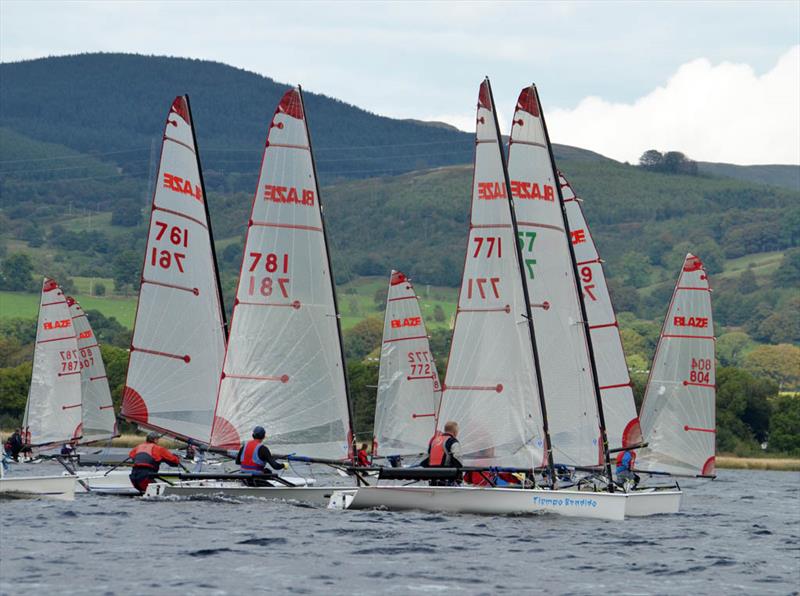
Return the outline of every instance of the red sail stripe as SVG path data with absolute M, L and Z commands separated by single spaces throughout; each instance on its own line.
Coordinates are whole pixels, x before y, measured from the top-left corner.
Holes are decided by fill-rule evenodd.
M 59 341 L 67 339 L 74 339 L 77 337 L 74 335 L 70 336 L 61 337 L 37 341 L 36 343 L 38 344 L 47 343 L 55 341 Z
M 140 348 L 131 346 L 131 352 L 140 352 L 151 355 L 165 357 L 183 361 L 189 363 L 191 359 L 188 354 L 183 356 L 159 351 Z
M 467 391 L 494 391 L 498 393 L 503 391 L 503 384 L 499 384 L 495 386 L 452 386 L 448 385 L 443 389 L 446 391 L 450 390 Z
M 88 316 L 84 313 L 77 315 L 72 317 L 73 320 L 83 317 L 87 317 Z
M 683 381 L 683 385 L 686 386 L 694 386 L 711 388 L 715 388 L 715 385 L 711 384 L 700 383 L 685 381 Z
M 152 210 L 168 213 L 185 219 L 197 224 L 206 229 L 207 229 L 207 224 L 193 217 L 181 212 L 169 209 L 154 205 Z
M 227 379 L 229 378 L 233 379 L 248 380 L 256 380 L 277 381 L 283 383 L 287 383 L 289 379 L 289 376 L 285 374 L 280 376 L 269 376 L 247 375 L 236 375 L 225 373 L 223 373 L 223 378 Z
M 299 309 L 302 305 L 300 301 L 296 300 L 291 303 L 264 303 L 256 302 L 242 301 L 236 300 L 236 306 L 240 305 L 255 306 L 262 306 L 285 307 L 291 307 L 295 309 Z
M 716 433 L 716 429 L 707 429 L 703 428 L 691 427 L 685 424 L 684 429 L 686 431 L 695 431 L 699 432 Z
M 67 405 L 62 406 L 62 410 L 77 408 L 81 407 L 81 403 L 77 403 L 79 404 Z
M 190 288 L 183 286 L 161 282 L 153 281 L 146 279 L 142 279 L 142 283 L 173 289 L 184 291 L 188 292 L 197 296 L 199 295 L 199 288 Z
M 408 340 L 424 339 L 428 339 L 427 336 L 423 335 L 424 336 L 415 336 L 409 337 L 399 338 L 384 340 L 383 344 L 384 343 L 389 343 Z
M 101 375 L 103 376 L 91 377 L 89 379 L 90 381 L 94 381 L 102 379 L 106 379 L 108 377 L 105 375 Z
M 98 347 L 98 345 L 97 343 L 81 347 L 80 349 L 84 350 L 93 348 Z
M 388 302 L 393 302 L 403 300 L 414 299 L 418 298 L 414 295 L 410 295 L 412 296 L 407 296 L 394 298 L 388 299 Z
M 599 388 L 601 391 L 606 390 L 614 389 L 615 388 L 630 387 L 632 383 L 628 382 L 627 383 L 615 384 L 616 385 L 600 386 Z
M 72 375 L 76 374 L 80 374 L 81 371 L 79 370 L 77 371 L 62 373 L 58 373 L 58 375 L 59 377 Z
M 113 409 L 114 407 L 114 405 L 112 403 L 111 405 L 103 406 L 99 406 L 99 409 L 102 410 L 109 409 Z
M 458 308 L 457 312 L 461 313 L 462 312 L 501 312 L 510 313 L 510 306 L 505 307 L 489 308 Z
M 598 258 L 594 259 L 593 259 L 576 263 L 578 267 L 585 265 L 592 264 L 596 264 L 601 262 L 602 261 Z
M 434 377 L 432 374 L 431 375 L 419 376 L 406 376 L 407 380 L 416 380 L 433 379 Z
M 414 419 L 418 418 L 435 417 L 435 413 L 427 414 L 418 414 L 414 413 L 413 415 L 412 413 L 412 418 Z
M 263 227 L 271 227 L 284 229 L 288 229 L 301 230 L 322 232 L 322 228 L 320 227 L 300 225 L 288 224 L 265 222 L 259 222 L 251 221 L 250 224 L 252 226 Z
M 590 330 L 605 328 L 612 327 L 617 327 L 618 325 L 616 321 L 612 323 L 596 325 L 591 325 L 589 326 Z
M 48 306 L 60 304 L 66 304 L 68 303 L 64 300 L 60 301 L 57 301 L 53 302 L 43 303 L 42 306 Z
M 716 338 L 713 336 L 694 336 L 688 335 L 668 334 L 664 334 L 661 338 L 673 338 L 696 339 L 708 339 L 713 340 Z
M 541 224 L 533 222 L 517 221 L 518 227 L 523 226 L 553 230 L 561 232 L 565 232 L 563 227 L 556 226 L 548 224 Z
M 675 290 L 687 290 L 706 291 L 710 291 L 710 288 L 700 287 L 693 287 L 679 286 L 675 288 L 677 289 Z
M 193 154 L 195 153 L 195 149 L 191 146 L 188 144 L 178 140 L 170 137 L 165 134 L 163 138 L 163 140 L 168 141 L 170 141 L 182 146 L 190 150 Z
M 273 147 L 286 148 L 295 149 L 310 150 L 309 146 L 305 146 L 292 144 L 270 143 L 268 140 L 265 147 Z

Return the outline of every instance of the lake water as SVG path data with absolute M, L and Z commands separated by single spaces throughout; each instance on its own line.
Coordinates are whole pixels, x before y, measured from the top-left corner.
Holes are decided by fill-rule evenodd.
M 686 489 L 682 514 L 613 522 L 568 519 L 556 516 L 486 516 L 374 511 L 335 511 L 303 505 L 256 499 L 172 501 L 80 495 L 71 503 L 41 500 L 0 501 L 0 594 L 139 594 L 143 593 L 238 594 L 255 590 L 315 594 L 484 594 L 541 592 L 571 594 L 720 594 L 792 594 L 800 590 L 800 473 L 721 471 L 719 479 Z M 58 473 L 54 464 L 18 467 L 15 475 Z

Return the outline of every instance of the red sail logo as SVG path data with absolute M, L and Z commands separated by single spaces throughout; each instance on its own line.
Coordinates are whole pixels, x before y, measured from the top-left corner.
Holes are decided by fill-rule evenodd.
M 411 317 L 400 320 L 401 319 L 395 319 L 391 321 L 391 328 L 416 327 L 421 324 L 421 317 Z
M 82 332 L 79 334 L 79 339 L 84 339 L 91 338 L 93 334 L 91 330 L 87 330 Z
M 179 193 L 191 196 L 197 200 L 202 202 L 202 191 L 199 185 L 193 184 L 189 181 L 169 173 L 164 173 L 163 180 L 163 187 Z
M 679 327 L 706 328 L 708 327 L 708 317 L 695 317 L 691 316 L 687 317 L 683 316 L 675 316 L 673 319 L 673 325 Z
M 498 182 L 478 182 L 478 198 L 482 200 L 486 200 L 503 199 L 507 198 L 506 193 L 505 185 Z
M 307 206 L 314 206 L 315 202 L 315 191 L 308 189 L 298 189 L 294 187 L 290 187 L 266 184 L 264 192 L 264 200 L 280 203 L 292 203 Z
M 510 181 L 512 197 L 516 199 L 523 199 L 542 200 L 550 202 L 554 202 L 555 198 L 555 191 L 553 186 L 545 184 L 540 186 L 539 183 L 516 180 Z
M 64 320 L 52 321 L 48 321 L 44 322 L 43 327 L 45 330 L 49 330 L 72 327 L 72 322 L 69 318 Z

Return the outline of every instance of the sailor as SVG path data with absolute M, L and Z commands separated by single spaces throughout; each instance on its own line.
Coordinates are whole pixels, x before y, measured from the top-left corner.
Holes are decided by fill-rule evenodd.
M 638 485 L 640 478 L 634 471 L 634 466 L 636 457 L 636 453 L 630 449 L 626 449 L 626 450 L 619 452 L 616 458 L 616 475 L 618 482 L 624 483 L 632 480 L 634 489 Z
M 362 443 L 356 454 L 356 465 L 366 467 L 370 465 L 369 457 L 367 451 L 367 443 Z
M 462 467 L 461 459 L 461 451 L 460 444 L 457 438 L 459 427 L 457 423 L 453 421 L 449 421 L 445 424 L 443 432 L 437 431 L 431 439 L 428 448 L 428 455 L 419 465 L 423 467 L 433 467 L 456 468 Z M 430 486 L 460 484 L 460 477 L 456 480 L 430 480 Z
M 133 463 L 133 468 L 129 477 L 133 486 L 143 495 L 151 481 L 152 474 L 158 472 L 162 462 L 174 467 L 180 465 L 180 458 L 165 448 L 158 445 L 160 435 L 156 432 L 150 432 L 147 436 L 145 441 L 131 450 L 129 456 Z
M 19 454 L 23 448 L 23 442 L 21 433 L 21 429 L 16 429 L 12 435 L 9 438 L 5 446 L 5 449 L 9 456 L 15 461 L 19 462 Z
M 267 446 L 262 443 L 266 436 L 265 429 L 260 426 L 256 426 L 252 433 L 253 439 L 242 445 L 236 457 L 236 463 L 240 465 L 240 471 L 244 473 L 253 474 L 261 474 L 268 472 L 267 464 L 276 470 L 286 469 L 286 465 L 276 461 Z

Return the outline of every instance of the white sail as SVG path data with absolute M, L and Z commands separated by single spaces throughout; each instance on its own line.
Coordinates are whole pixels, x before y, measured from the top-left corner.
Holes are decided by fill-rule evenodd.
M 179 96 L 173 102 L 166 121 L 160 162 L 152 209 L 121 416 L 144 427 L 157 429 L 178 437 L 208 442 L 211 430 L 216 394 L 225 348 L 224 320 L 213 253 L 212 239 L 190 111 L 187 97 Z
M 661 332 L 645 394 L 641 415 L 642 429 L 648 445 L 641 453 L 636 463 L 637 467 L 648 470 L 669 472 L 674 474 L 711 475 L 715 474 L 715 342 L 711 303 L 711 292 L 706 272 L 700 258 L 688 253 L 683 265 Z
M 436 428 L 436 416 L 441 395 L 441 385 L 416 294 L 412 282 L 401 272 L 392 270 L 387 297 L 375 415 L 373 455 L 407 455 L 424 453 Z
M 81 367 L 78 350 L 77 338 L 67 302 L 61 289 L 53 279 L 45 278 L 42 285 L 31 381 L 23 423 L 25 444 L 36 446 L 53 445 L 81 438 Z
M 535 86 L 521 90 L 513 120 L 509 149 L 508 170 L 531 305 L 551 442 L 555 463 L 571 465 L 593 465 L 598 463 L 602 449 L 599 418 L 588 343 L 564 218 L 558 191 L 558 181 L 552 160 L 540 105 Z
M 460 440 L 466 463 L 474 464 L 531 467 L 543 464 L 545 448 L 535 370 L 533 349 L 516 247 L 517 238 L 512 219 L 500 142 L 489 81 L 481 83 L 477 109 L 476 142 L 469 237 L 450 354 L 438 420 L 439 429 L 450 419 L 460 424 Z
M 560 173 L 559 178 L 575 257 L 583 292 L 600 389 L 609 448 L 614 449 L 640 444 L 643 440 L 628 369 L 622 344 L 618 324 L 606 281 L 603 265 L 584 215 L 580 199 L 564 176 Z
M 350 456 L 352 436 L 340 331 L 315 171 L 300 89 L 291 89 L 283 96 L 274 114 L 269 130 L 245 244 L 244 256 L 231 323 L 230 338 L 221 381 L 211 444 L 233 449 L 249 438 L 255 425 L 266 427 L 268 444 L 278 453 L 296 453 L 311 457 L 340 458 Z
M 66 297 L 76 335 L 81 367 L 82 422 L 81 443 L 86 443 L 109 439 L 117 436 L 116 417 L 103 361 L 99 346 L 86 314 L 74 298 Z

